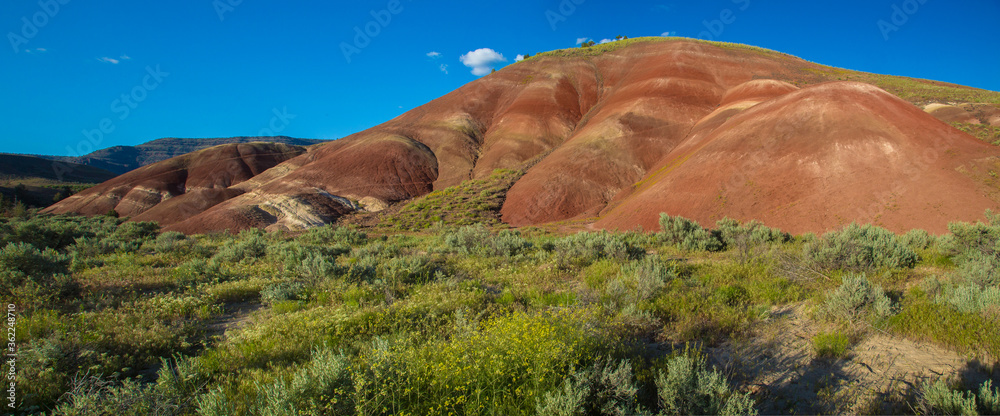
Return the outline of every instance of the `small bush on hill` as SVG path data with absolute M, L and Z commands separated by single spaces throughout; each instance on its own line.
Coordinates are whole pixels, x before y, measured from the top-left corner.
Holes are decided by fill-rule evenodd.
M 194 259 L 181 264 L 172 271 L 172 275 L 177 285 L 181 287 L 194 287 L 200 284 L 207 283 L 219 283 L 228 280 L 228 276 L 223 272 L 219 263 L 214 260 Z
M 213 260 L 228 263 L 234 263 L 243 261 L 245 259 L 255 259 L 263 257 L 266 253 L 268 242 L 263 230 L 253 229 L 241 232 L 234 241 L 220 249 L 213 257 Z
M 718 233 L 719 237 L 727 250 L 738 250 L 743 253 L 747 253 L 752 249 L 774 243 L 783 243 L 789 241 L 792 237 L 787 233 L 785 233 L 778 229 L 768 227 L 756 220 L 744 224 L 732 219 L 726 218 L 717 222 Z
M 983 383 L 978 390 L 962 391 L 951 389 L 944 381 L 940 380 L 926 382 L 920 387 L 919 408 L 922 414 L 961 415 L 977 415 L 981 414 L 988 415 L 1000 414 L 1000 391 L 992 387 L 992 381 L 988 380 Z
M 273 284 L 267 287 L 260 292 L 261 300 L 271 306 L 277 302 L 291 300 L 300 300 L 305 291 L 305 286 L 299 282 L 290 282 L 286 281 Z
M 451 251 L 466 255 L 481 255 L 511 257 L 521 253 L 530 248 L 531 244 L 521 236 L 519 231 L 511 230 L 502 230 L 497 235 L 493 235 L 488 228 L 481 224 L 476 224 L 458 228 L 444 233 L 443 237 L 446 247 Z
M 953 237 L 944 248 L 954 255 L 966 255 L 976 251 L 986 255 L 996 255 L 1000 250 L 998 246 L 1000 239 L 1000 217 L 988 209 L 985 214 L 987 220 L 986 224 L 982 222 L 971 223 L 957 222 L 949 223 L 948 227 Z
M 975 284 L 968 284 L 950 288 L 946 288 L 936 297 L 936 302 L 951 305 L 963 313 L 980 313 L 986 311 L 995 311 L 1000 317 L 1000 287 L 992 286 L 983 287 Z
M 196 240 L 188 238 L 185 234 L 174 231 L 170 231 L 159 234 L 151 245 L 153 250 L 159 253 L 169 253 L 190 250 L 194 245 Z
M 104 239 L 106 244 L 114 249 L 114 251 L 125 251 L 130 252 L 138 250 L 146 241 L 152 240 L 158 235 L 160 228 L 159 224 L 154 222 L 127 222 L 118 226 L 113 233 Z
M 918 260 L 917 254 L 903 243 L 891 231 L 872 225 L 860 225 L 852 223 L 841 230 L 827 233 L 820 239 L 805 246 L 806 257 L 817 267 L 830 270 L 839 269 L 853 271 L 869 271 L 893 268 L 912 268 Z
M 903 244 L 914 250 L 921 250 L 929 247 L 936 242 L 936 238 L 928 233 L 926 230 L 920 229 L 914 229 L 899 237 L 899 241 Z
M 656 292 L 663 288 L 669 280 L 676 277 L 672 270 L 660 260 L 654 257 L 647 257 L 642 260 L 633 261 L 625 264 L 621 269 L 617 277 L 608 283 L 606 291 L 609 297 L 619 305 L 624 305 L 650 299 L 655 296 Z
M 813 337 L 813 348 L 817 357 L 838 358 L 842 358 L 846 356 L 850 343 L 849 337 L 845 334 L 838 332 L 824 332 Z
M 700 354 L 687 353 L 671 359 L 667 362 L 667 371 L 659 373 L 656 378 L 661 415 L 715 415 L 719 414 L 730 415 L 756 415 L 755 403 L 749 394 L 743 394 L 732 391 L 723 375 L 714 370 L 709 371 L 704 357 Z
M 634 378 L 632 366 L 628 360 L 613 361 L 604 359 L 564 380 L 559 387 L 540 398 L 536 406 L 536 414 L 540 416 L 599 415 L 625 416 L 648 413 L 637 406 L 636 399 L 639 388 Z
M 602 231 L 594 233 L 582 232 L 559 239 L 554 242 L 553 248 L 560 266 L 566 267 L 570 266 L 585 267 L 595 261 L 606 258 L 621 260 L 627 260 L 639 258 L 644 252 L 641 248 L 633 245 L 625 236 Z
M 975 251 L 973 251 L 959 261 L 957 273 L 960 277 L 973 284 L 981 286 L 996 286 L 1000 285 L 1000 256 L 985 254 Z
M 338 245 L 350 247 L 365 244 L 368 240 L 367 234 L 348 227 L 329 225 L 311 229 L 295 239 L 303 244 L 310 245 Z
M 40 250 L 32 245 L 25 243 L 9 243 L 0 250 L 0 270 L 27 276 L 42 276 L 68 272 L 69 258 L 50 248 Z
M 844 277 L 841 285 L 826 296 L 826 300 L 821 304 L 818 310 L 818 315 L 823 318 L 848 323 L 877 320 L 889 317 L 892 313 L 891 302 L 880 286 L 870 283 L 865 275 L 849 275 Z
M 661 212 L 659 223 L 661 228 L 660 236 L 665 243 L 675 245 L 687 250 L 704 251 L 718 251 L 723 248 L 723 244 L 719 236 L 715 233 L 702 227 L 698 223 L 680 216 L 673 217 Z

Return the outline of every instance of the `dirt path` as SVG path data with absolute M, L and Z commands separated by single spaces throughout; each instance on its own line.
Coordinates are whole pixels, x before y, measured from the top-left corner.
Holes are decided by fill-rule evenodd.
M 757 397 L 761 414 L 877 413 L 884 414 L 910 413 L 910 399 L 921 382 L 929 378 L 969 376 L 969 361 L 961 355 L 933 345 L 913 342 L 874 331 L 852 348 L 847 357 L 840 359 L 817 359 L 812 346 L 812 338 L 825 328 L 809 319 L 806 305 L 801 303 L 773 310 L 770 319 L 760 326 L 752 336 L 709 350 L 714 364 L 723 369 L 737 382 L 749 388 Z

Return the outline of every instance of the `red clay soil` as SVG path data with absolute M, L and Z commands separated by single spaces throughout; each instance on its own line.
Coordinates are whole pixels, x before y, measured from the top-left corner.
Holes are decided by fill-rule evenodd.
M 207 189 L 226 189 L 183 198 L 204 202 L 205 209 L 173 218 L 184 199 L 162 202 L 164 195 L 185 194 L 188 179 L 177 172 L 166 179 L 135 179 L 127 185 L 107 185 L 53 208 L 60 212 L 102 213 L 113 207 L 137 218 L 166 218 L 171 228 L 190 233 L 261 227 L 271 230 L 306 228 L 328 222 L 357 208 L 352 201 L 372 197 L 392 204 L 490 174 L 496 168 L 521 168 L 527 161 L 537 161 L 510 190 L 501 211 L 503 221 L 518 226 L 565 221 L 596 221 L 596 227 L 656 230 L 659 212 L 691 217 L 709 226 L 724 215 L 744 220 L 754 219 L 795 232 L 822 232 L 851 221 L 873 222 L 901 231 L 916 227 L 941 232 L 948 221 L 976 219 L 999 201 L 995 172 L 1000 151 L 941 122 L 919 108 L 867 84 L 829 83 L 840 75 L 835 70 L 777 52 L 669 38 L 661 41 L 641 41 L 597 54 L 580 48 L 518 62 L 376 127 L 333 142 L 320 145 L 263 173 L 242 174 Z M 167 174 L 149 170 L 144 176 Z
M 761 103 L 729 119 L 701 141 L 686 143 L 664 158 L 655 170 L 629 192 L 623 193 L 602 212 L 597 227 L 628 229 L 640 225 L 645 229 L 656 229 L 660 212 L 688 217 L 708 226 L 725 216 L 742 220 L 756 219 L 794 233 L 829 230 L 853 221 L 876 224 L 899 232 L 919 227 L 934 232 L 945 232 L 948 221 L 978 219 L 987 208 L 996 207 L 996 185 L 975 173 L 998 166 L 998 149 L 974 139 L 927 115 L 922 110 L 873 86 L 858 83 L 836 82 L 810 87 Z

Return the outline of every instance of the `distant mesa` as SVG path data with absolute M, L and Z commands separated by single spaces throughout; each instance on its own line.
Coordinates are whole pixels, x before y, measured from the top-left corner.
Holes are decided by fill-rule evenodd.
M 526 170 L 507 192 L 500 214 L 503 221 L 514 226 L 560 223 L 589 228 L 655 230 L 660 212 L 689 217 L 707 226 L 724 217 L 746 220 L 756 219 L 791 232 L 823 232 L 854 221 L 880 225 L 899 232 L 919 227 L 940 234 L 950 221 L 978 220 L 986 209 L 1000 207 L 1000 149 L 953 127 L 948 122 L 989 124 L 1000 119 L 1000 93 L 933 81 L 870 74 L 824 66 L 772 51 L 747 46 L 673 38 L 648 38 L 538 54 L 471 83 L 381 125 L 335 141 L 308 147 L 218 147 L 148 166 L 49 208 L 51 212 L 102 213 L 113 207 L 121 214 L 165 223 L 168 228 L 190 233 L 250 228 L 298 230 L 324 224 L 367 207 L 379 209 L 474 179 L 482 179 L 501 168 Z M 255 155 L 272 155 L 233 175 L 213 176 L 221 159 L 245 161 Z M 184 212 L 179 205 L 205 207 Z

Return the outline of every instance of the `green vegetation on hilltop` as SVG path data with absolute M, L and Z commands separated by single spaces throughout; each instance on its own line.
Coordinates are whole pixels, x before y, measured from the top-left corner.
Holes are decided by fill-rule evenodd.
M 651 42 L 693 42 L 726 50 L 747 52 L 775 58 L 796 60 L 790 69 L 798 68 L 807 79 L 792 79 L 788 81 L 801 85 L 840 80 L 868 83 L 879 87 L 905 100 L 918 105 L 936 102 L 982 103 L 1000 104 L 1000 92 L 991 91 L 928 80 L 899 76 L 876 74 L 845 69 L 807 62 L 795 56 L 776 51 L 749 45 L 679 37 L 641 37 L 626 39 L 584 47 L 561 49 L 539 53 L 524 61 L 547 57 L 591 57 L 613 52 L 635 44 Z
M 4 271 L 0 293 L 16 306 L 20 411 L 66 414 L 307 414 L 543 414 L 751 414 L 768 397 L 749 393 L 745 378 L 719 371 L 704 347 L 752 339 L 756 327 L 779 317 L 773 311 L 804 304 L 822 332 L 810 340 L 817 357 L 849 359 L 852 347 L 875 331 L 949 347 L 992 364 L 1000 355 L 999 247 L 1000 221 L 989 213 L 987 223 L 952 224 L 950 236 L 934 237 L 921 232 L 899 237 L 873 226 L 853 226 L 822 236 L 793 237 L 760 224 L 722 220 L 711 230 L 683 218 L 663 216 L 657 233 L 587 232 L 563 236 L 534 230 L 495 229 L 479 224 L 411 234 L 374 235 L 345 227 L 326 226 L 293 237 L 256 231 L 195 236 L 159 231 L 157 224 L 124 222 L 118 218 L 45 216 L 0 219 L 0 264 Z M 909 396 L 916 409 L 923 397 Z
M 627 38 L 606 43 L 594 44 L 583 47 L 554 50 L 536 54 L 531 58 L 550 57 L 581 57 L 596 56 L 611 52 L 613 52 L 632 45 L 649 42 L 695 42 L 706 45 L 718 47 L 729 50 L 751 51 L 757 53 L 793 58 L 794 56 L 771 50 L 754 46 L 734 43 L 710 41 L 692 38 L 678 37 L 639 37 L 637 38 Z
M 954 122 L 949 123 L 954 127 L 975 137 L 987 143 L 995 145 L 1000 145 L 1000 127 L 981 124 L 973 124 L 967 123 Z

